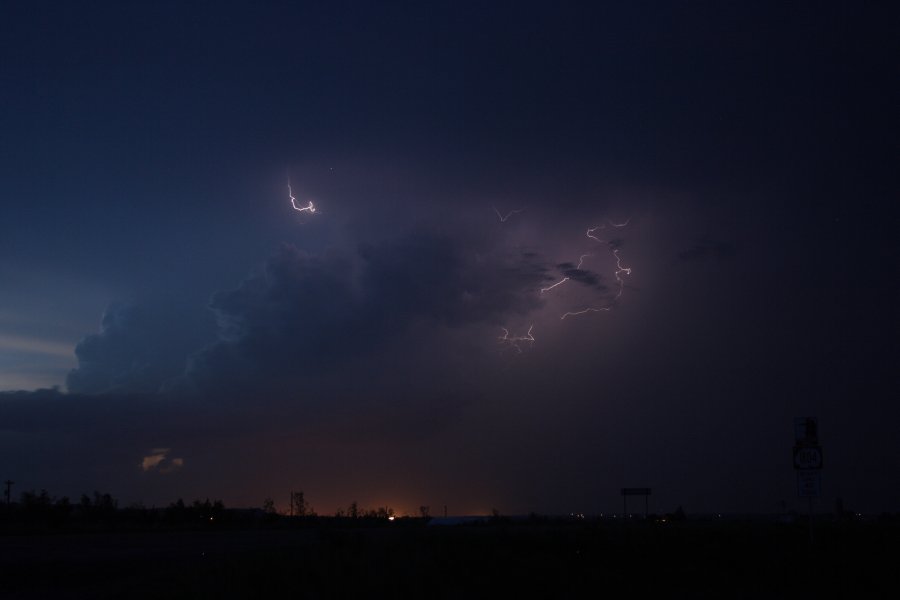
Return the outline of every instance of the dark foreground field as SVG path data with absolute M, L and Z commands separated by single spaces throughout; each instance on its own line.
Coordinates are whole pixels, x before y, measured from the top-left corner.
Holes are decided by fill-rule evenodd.
M 544 522 L 425 527 L 421 523 L 370 527 L 311 527 L 239 530 L 21 534 L 0 536 L 0 598 L 265 598 L 361 598 L 384 597 L 431 598 L 522 597 L 552 598 L 611 597 L 701 598 L 900 598 L 899 539 L 897 522 L 821 523 L 816 532 L 816 544 L 811 548 L 804 526 L 767 523 L 689 521 L 677 523 Z

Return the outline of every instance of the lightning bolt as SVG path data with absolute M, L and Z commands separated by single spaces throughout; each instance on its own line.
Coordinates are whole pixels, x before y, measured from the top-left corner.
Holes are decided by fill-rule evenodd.
M 616 268 L 615 275 L 616 279 L 619 283 L 619 290 L 616 296 L 616 300 L 622 295 L 624 287 L 624 282 L 620 276 L 622 274 L 630 275 L 632 270 L 631 268 L 622 267 L 621 261 L 621 257 L 619 255 L 619 249 L 614 249 L 613 254 L 616 259 Z
M 606 241 L 599 238 L 593 235 L 593 232 L 601 229 L 605 229 L 605 223 L 600 225 L 592 228 L 587 229 L 586 236 L 589 238 L 593 239 L 598 242 L 603 243 L 607 243 Z
M 296 198 L 292 195 L 292 191 L 291 187 L 290 180 L 287 182 L 288 192 L 293 209 L 299 212 L 307 211 L 311 214 L 315 214 L 317 210 L 313 202 L 311 201 L 308 202 L 307 206 L 303 207 L 297 205 Z
M 520 342 L 527 342 L 532 343 L 536 341 L 532 334 L 533 323 L 529 328 L 527 333 L 523 336 L 510 336 L 507 328 L 501 328 L 505 334 L 497 339 L 502 343 L 505 343 L 514 348 L 520 355 L 523 351 L 519 345 Z
M 542 294 L 551 290 L 565 283 L 571 279 L 568 277 L 564 277 L 563 279 L 556 283 L 546 288 L 542 288 L 540 289 L 540 293 Z
M 492 205 L 492 208 L 498 217 L 499 221 L 502 223 L 507 221 L 512 215 L 517 214 L 523 212 L 524 209 L 511 210 L 504 216 L 500 213 L 496 207 Z
M 605 223 L 599 225 L 592 228 L 588 228 L 586 232 L 587 237 L 605 245 L 610 251 L 614 257 L 616 262 L 616 268 L 614 274 L 615 278 L 618 283 L 618 291 L 610 304 L 602 307 L 589 307 L 579 311 L 571 311 L 563 314 L 559 319 L 564 320 L 568 317 L 573 316 L 577 316 L 593 312 L 610 311 L 613 304 L 622 296 L 624 289 L 624 282 L 622 275 L 631 275 L 632 268 L 623 266 L 621 257 L 618 248 L 613 248 L 611 243 L 594 235 L 595 231 L 601 230 L 606 228 L 606 224 L 616 228 L 621 228 L 627 226 L 630 222 L 630 218 L 620 224 L 607 219 Z M 582 262 L 586 256 L 590 256 L 590 254 L 581 255 L 578 268 L 580 269 Z M 569 280 L 566 278 L 546 290 L 548 290 Z
M 562 315 L 560 319 L 563 320 L 570 316 L 577 316 L 585 314 L 591 312 L 610 311 L 612 307 L 601 307 L 599 308 L 587 308 L 580 311 L 567 312 Z
M 590 238 L 595 240 L 601 243 L 608 243 L 604 240 L 600 239 L 593 235 L 594 231 L 605 229 L 607 224 L 613 227 L 617 228 L 621 228 L 627 226 L 630 222 L 630 218 L 622 223 L 615 223 L 608 219 L 607 218 L 606 223 L 588 229 L 586 235 Z
M 565 283 L 571 279 L 567 276 L 558 282 L 546 288 L 541 288 L 540 293 L 542 294 L 555 288 Z M 592 256 L 591 252 L 580 256 L 578 264 L 575 270 L 580 270 L 582 266 L 585 257 Z

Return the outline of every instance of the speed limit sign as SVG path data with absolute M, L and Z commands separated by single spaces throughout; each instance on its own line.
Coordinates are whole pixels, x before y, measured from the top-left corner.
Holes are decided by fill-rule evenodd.
M 793 450 L 793 460 L 795 469 L 822 469 L 822 452 L 821 447 L 817 446 L 811 447 L 807 447 L 795 446 Z

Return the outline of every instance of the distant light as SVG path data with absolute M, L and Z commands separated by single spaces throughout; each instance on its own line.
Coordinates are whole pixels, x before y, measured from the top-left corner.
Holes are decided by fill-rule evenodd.
M 209 517 L 209 521 L 212 521 L 210 522 L 214 521 L 214 517 Z
M 393 521 L 395 520 L 395 516 L 389 516 L 388 519 L 389 521 Z

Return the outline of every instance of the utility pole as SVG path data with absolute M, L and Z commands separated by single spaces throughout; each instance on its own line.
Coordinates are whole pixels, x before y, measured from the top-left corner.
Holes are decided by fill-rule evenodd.
M 6 502 L 7 506 L 10 506 L 11 502 L 10 497 L 11 499 L 11 487 L 16 482 L 14 482 L 10 480 L 6 480 L 4 483 L 6 486 Z

